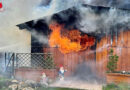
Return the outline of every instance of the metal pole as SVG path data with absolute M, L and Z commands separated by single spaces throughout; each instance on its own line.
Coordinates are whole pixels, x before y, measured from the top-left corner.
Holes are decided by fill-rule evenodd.
M 16 64 L 16 68 L 18 68 L 18 61 L 17 52 L 15 55 Z
M 12 78 L 14 78 L 14 64 L 15 54 L 13 52 L 12 57 L 13 55 L 12 62 Z
M 5 53 L 5 69 L 6 67 L 6 51 Z

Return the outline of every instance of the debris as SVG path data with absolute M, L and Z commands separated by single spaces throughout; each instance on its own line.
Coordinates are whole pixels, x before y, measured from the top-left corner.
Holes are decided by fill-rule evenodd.
M 13 84 L 8 87 L 12 89 L 12 90 L 16 90 L 18 88 L 18 84 Z
M 36 90 L 30 87 L 26 87 L 21 90 Z

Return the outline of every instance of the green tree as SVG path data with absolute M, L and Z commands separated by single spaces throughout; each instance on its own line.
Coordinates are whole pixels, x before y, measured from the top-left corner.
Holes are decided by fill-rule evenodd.
M 109 60 L 107 64 L 108 71 L 110 72 L 114 72 L 115 70 L 116 68 L 117 70 L 117 65 L 118 59 L 119 57 L 115 54 L 114 56 L 113 53 L 114 52 L 113 49 L 110 49 L 109 54 Z

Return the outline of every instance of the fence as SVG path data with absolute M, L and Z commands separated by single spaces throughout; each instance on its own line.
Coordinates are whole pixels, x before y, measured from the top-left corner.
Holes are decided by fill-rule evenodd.
M 16 53 L 16 62 L 15 75 L 14 73 L 15 78 L 19 79 L 28 80 L 40 81 L 41 74 L 42 72 L 46 73 L 47 77 L 54 79 L 57 75 L 56 68 L 56 66 L 53 60 L 53 57 L 51 53 Z
M 50 69 L 54 69 L 55 67 L 55 66 L 52 55 L 51 53 L 17 53 L 16 56 L 16 66 L 17 68 L 22 67 L 28 67 L 37 68 Z
M 4 73 L 6 64 L 5 59 L 5 53 L 1 52 L 0 52 L 0 74 L 3 73 Z

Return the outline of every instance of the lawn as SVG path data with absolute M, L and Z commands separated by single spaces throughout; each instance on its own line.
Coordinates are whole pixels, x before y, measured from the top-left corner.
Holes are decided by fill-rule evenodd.
M 103 90 L 130 90 L 130 84 L 124 83 L 117 84 L 111 83 L 113 84 L 108 84 L 104 86 L 103 85 Z

